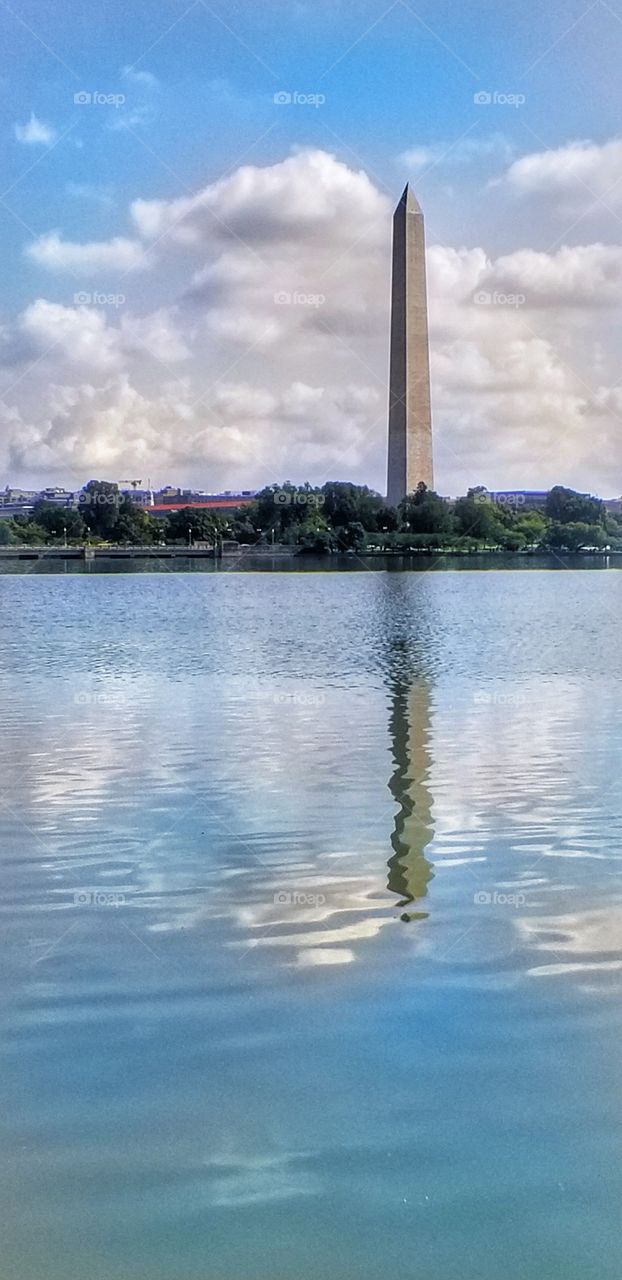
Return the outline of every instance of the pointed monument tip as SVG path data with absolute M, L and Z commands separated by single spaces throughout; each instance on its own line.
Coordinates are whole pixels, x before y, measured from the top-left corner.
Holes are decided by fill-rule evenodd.
M 414 192 L 407 182 L 397 207 L 404 205 L 407 212 L 411 212 L 417 214 L 422 214 L 423 212 Z

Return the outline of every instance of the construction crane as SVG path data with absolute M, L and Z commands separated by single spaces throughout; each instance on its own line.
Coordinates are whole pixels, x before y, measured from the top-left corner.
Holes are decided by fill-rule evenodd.
M 123 489 L 123 486 L 131 486 L 132 492 L 136 493 L 137 490 L 141 490 L 143 483 L 141 479 L 132 479 L 128 480 L 121 480 L 117 482 L 117 486 L 120 491 L 127 493 L 127 488 Z M 154 506 L 154 500 L 151 488 L 151 482 L 149 478 L 147 481 L 147 497 L 146 502 L 142 493 L 137 497 L 136 501 L 139 506 Z

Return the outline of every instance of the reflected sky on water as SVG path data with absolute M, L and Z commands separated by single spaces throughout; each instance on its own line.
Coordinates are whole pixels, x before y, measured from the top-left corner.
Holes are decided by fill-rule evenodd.
M 622 1251 L 619 1156 L 622 1121 L 619 1056 L 622 949 L 620 729 L 622 579 L 616 573 L 291 573 L 7 575 L 1 579 L 0 713 L 2 717 L 0 1070 L 4 1280 L 290 1280 L 295 1277 L 497 1280 L 619 1280 Z

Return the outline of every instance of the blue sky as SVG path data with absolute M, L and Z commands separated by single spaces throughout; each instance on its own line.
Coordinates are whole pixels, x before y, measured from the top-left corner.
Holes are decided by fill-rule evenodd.
M 332 476 L 384 485 L 390 211 L 406 180 L 411 179 L 427 214 L 437 485 L 448 493 L 482 481 L 492 488 L 564 482 L 617 492 L 620 455 L 619 357 L 613 321 L 622 269 L 619 127 L 622 12 L 602 0 L 555 5 L 360 2 L 356 4 L 157 3 L 132 7 L 71 0 L 62 9 L 28 0 L 18 8 L 1 3 L 3 188 L 0 199 L 5 355 L 0 392 L 2 469 L 7 482 L 81 482 L 95 474 L 190 480 L 209 488 Z

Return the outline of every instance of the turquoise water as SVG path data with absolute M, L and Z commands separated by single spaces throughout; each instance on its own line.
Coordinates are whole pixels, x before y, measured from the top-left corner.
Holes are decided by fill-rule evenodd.
M 619 1280 L 622 1270 L 622 1011 L 621 574 L 610 572 L 474 572 L 11 574 L 0 577 L 3 641 L 0 653 L 1 785 L 0 1188 L 3 1227 L 1 1280 L 501 1280 Z

